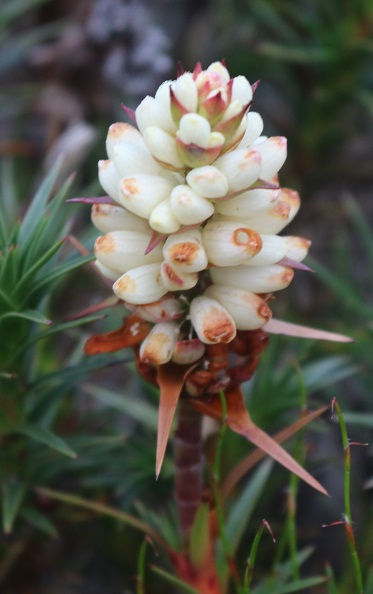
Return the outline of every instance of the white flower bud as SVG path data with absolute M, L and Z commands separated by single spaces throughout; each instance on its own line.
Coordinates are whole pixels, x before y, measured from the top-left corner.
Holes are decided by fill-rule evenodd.
M 193 79 L 192 73 L 186 72 L 180 76 L 177 80 L 172 83 L 171 82 L 171 86 L 176 98 L 185 109 L 190 112 L 194 112 L 197 110 L 198 94 L 196 85 Z
M 138 231 L 149 234 L 151 231 L 147 221 L 135 215 L 118 205 L 98 203 L 92 206 L 91 215 L 91 219 L 96 228 L 105 233 L 119 230 Z
M 210 272 L 213 282 L 219 285 L 234 287 L 256 293 L 265 293 L 280 290 L 286 288 L 293 279 L 294 273 L 291 268 L 277 265 L 254 268 L 247 266 L 240 266 L 223 268 L 212 268 Z
M 243 76 L 241 75 L 233 78 L 232 89 L 232 102 L 236 100 L 243 106 L 248 104 L 252 99 L 252 91 L 251 86 L 248 80 Z
M 180 120 L 179 129 L 177 132 L 177 136 L 184 144 L 194 144 L 199 147 L 206 148 L 209 146 L 209 142 L 211 130 L 210 124 L 207 119 L 195 113 L 185 114 Z
M 170 199 L 168 198 L 158 204 L 152 211 L 149 219 L 149 223 L 152 228 L 160 233 L 165 234 L 170 234 L 176 232 L 181 227 L 179 220 L 175 216 L 173 211 L 171 207 Z
M 237 220 L 254 216 L 263 212 L 265 212 L 274 206 L 280 194 L 280 190 L 266 189 L 253 189 L 245 192 L 228 200 L 220 201 L 216 203 L 215 208 L 216 212 Z
M 160 89 L 158 89 L 159 93 L 157 99 L 149 96 L 145 97 L 145 98 L 136 109 L 136 122 L 140 132 L 144 135 L 147 128 L 154 126 L 156 126 L 167 132 L 174 133 L 176 130 L 176 126 L 172 120 L 169 107 L 165 108 L 160 99 Z M 169 95 L 169 83 L 163 83 L 167 86 L 163 87 Z
M 263 120 L 259 113 L 255 112 L 249 112 L 246 116 L 246 124 L 247 122 L 246 130 L 238 146 L 240 148 L 246 148 L 253 144 L 257 140 L 261 134 L 263 130 Z
M 116 201 L 119 201 L 119 194 L 120 196 L 119 188 L 120 178 L 117 172 L 113 162 L 110 160 L 100 160 L 98 163 L 99 177 L 99 181 L 102 187 L 106 193 Z
M 215 61 L 217 62 L 213 62 L 207 69 L 207 72 L 210 74 L 216 73 L 219 77 L 220 78 L 222 83 L 226 84 L 230 81 L 230 76 L 228 71 L 226 67 L 219 61 Z
M 237 288 L 213 284 L 206 289 L 205 295 L 217 300 L 231 315 L 235 323 L 238 330 L 248 330 L 260 328 L 270 320 L 272 313 L 265 301 L 257 295 L 249 291 Z
M 114 164 L 120 178 L 140 173 L 152 175 L 159 175 L 162 171 L 160 165 L 153 158 L 145 145 L 143 147 L 134 145 L 129 143 L 121 143 L 113 148 L 114 156 Z
M 213 166 L 205 166 L 192 169 L 186 176 L 186 181 L 193 190 L 199 194 L 207 198 L 212 199 L 220 198 L 226 195 L 228 188 L 228 183 L 223 173 Z
M 163 248 L 163 255 L 166 261 L 172 265 L 178 272 L 198 272 L 206 269 L 208 263 L 206 254 L 203 245 L 201 231 L 198 229 L 192 229 L 185 232 L 178 233 L 168 237 Z
M 206 224 L 203 230 L 203 242 L 207 256 L 209 262 L 216 266 L 231 266 L 241 264 L 247 261 L 260 251 L 262 244 L 260 236 L 254 231 L 248 227 L 237 222 L 211 222 Z
M 185 313 L 185 304 L 179 299 L 171 295 L 167 295 L 160 300 L 144 305 L 136 305 L 126 304 L 127 309 L 141 318 L 146 321 L 154 323 L 176 320 L 182 317 Z
M 178 328 L 176 324 L 172 322 L 163 322 L 155 325 L 142 343 L 140 349 L 139 353 L 141 361 L 156 365 L 161 365 L 166 363 L 171 360 L 173 354 L 178 333 Z
M 205 346 L 200 340 L 195 338 L 196 339 L 185 340 L 181 340 L 177 341 L 175 345 L 174 350 L 172 357 L 173 362 L 178 364 L 185 365 L 191 364 L 199 360 L 204 354 L 205 350 Z
M 279 198 L 274 207 L 267 211 L 254 217 L 245 218 L 244 223 L 260 233 L 269 234 L 278 234 L 290 221 L 291 206 L 285 201 Z M 281 191 L 280 197 L 282 195 Z
M 110 280 L 116 281 L 121 275 L 122 273 L 113 269 L 107 267 L 101 264 L 102 263 L 98 260 L 97 259 L 94 263 L 99 272 L 104 276 Z
M 113 290 L 117 297 L 131 304 L 146 304 L 151 303 L 160 299 L 168 292 L 162 282 L 160 270 L 161 263 L 159 262 L 134 268 L 130 270 L 116 281 L 113 286 Z
M 262 242 L 262 247 L 259 253 L 245 263 L 248 266 L 254 266 L 256 267 L 272 265 L 278 262 L 283 258 L 288 255 L 289 245 L 283 237 L 272 234 L 262 234 L 260 235 Z
M 311 241 L 306 239 L 302 237 L 292 236 L 286 236 L 282 238 L 288 247 L 288 251 L 285 256 L 300 263 L 307 256 Z
M 162 280 L 164 285 L 168 291 L 178 291 L 187 290 L 193 288 L 197 284 L 199 276 L 197 272 L 187 272 L 181 271 L 176 268 L 166 261 L 163 261 L 161 267 L 161 272 Z
M 115 270 L 121 274 L 134 267 L 162 261 L 162 246 L 158 245 L 146 255 L 145 252 L 149 242 L 149 235 L 134 231 L 113 231 L 97 238 L 95 242 L 94 251 L 96 257 L 102 265 Z
M 261 167 L 260 178 L 266 180 L 271 180 L 278 172 L 286 160 L 287 152 L 287 140 L 283 137 L 271 137 L 266 140 L 255 145 L 256 150 L 261 154 Z
M 106 148 L 109 159 L 113 159 L 114 155 L 114 147 L 123 142 L 129 143 L 136 146 L 145 147 L 145 143 L 142 136 L 138 130 L 128 123 L 119 122 L 112 124 L 109 128 L 108 133 L 106 141 Z
M 143 174 L 139 174 L 132 176 L 123 178 L 120 183 L 120 203 L 128 210 L 142 218 L 149 218 L 154 208 L 169 196 L 172 190 L 173 186 L 171 182 L 163 177 L 159 176 L 154 176 Z
M 236 149 L 236 150 L 226 153 L 214 162 L 214 166 L 218 168 L 224 175 L 227 179 L 230 190 L 234 192 L 244 190 L 250 187 L 259 177 L 261 169 L 261 158 L 260 154 L 257 150 L 241 149 Z
M 234 100 L 236 101 L 232 101 L 226 109 L 220 123 L 225 122 L 237 116 L 241 111 L 242 113 L 242 105 L 239 100 Z
M 190 306 L 190 316 L 192 324 L 200 341 L 206 344 L 228 343 L 232 341 L 236 334 L 236 329 L 234 321 L 232 317 L 228 312 L 217 300 L 205 295 L 193 299 Z
M 148 127 L 144 132 L 144 139 L 149 150 L 155 159 L 165 167 L 168 168 L 177 170 L 185 168 L 177 153 L 175 138 L 170 134 L 166 132 L 161 128 L 156 126 Z
M 172 191 L 170 199 L 170 203 L 172 211 L 175 216 L 182 225 L 192 225 L 200 223 L 209 218 L 214 212 L 214 207 L 212 203 L 195 192 L 187 185 L 177 185 Z

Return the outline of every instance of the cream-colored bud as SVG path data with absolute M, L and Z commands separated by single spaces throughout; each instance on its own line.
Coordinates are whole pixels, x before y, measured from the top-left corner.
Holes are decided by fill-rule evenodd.
M 119 176 L 121 178 L 139 173 L 151 175 L 159 175 L 162 171 L 161 166 L 153 158 L 145 145 L 143 147 L 127 143 L 121 143 L 113 148 L 114 156 L 113 161 Z
M 217 300 L 206 295 L 202 295 L 193 299 L 190 306 L 190 316 L 193 327 L 200 341 L 206 344 L 230 343 L 236 335 L 236 328 L 233 318 L 228 312 Z
M 163 261 L 161 267 L 161 272 L 162 280 L 164 285 L 168 291 L 178 291 L 187 290 L 195 287 L 198 281 L 199 276 L 197 272 L 187 272 L 181 271 L 166 261 Z
M 167 295 L 160 300 L 144 305 L 136 305 L 126 304 L 126 307 L 132 312 L 143 319 L 143 320 L 155 323 L 166 321 L 170 321 L 179 319 L 185 315 L 185 303 L 176 297 L 171 295 Z
M 177 80 L 172 83 L 171 86 L 176 98 L 185 109 L 190 112 L 195 112 L 197 109 L 198 97 L 198 93 L 197 89 L 192 73 L 186 72 L 180 76 Z
M 262 244 L 260 236 L 254 231 L 248 227 L 237 222 L 223 222 L 211 222 L 206 224 L 203 230 L 203 242 L 207 256 L 209 262 L 216 266 L 231 266 L 241 264 L 247 261 L 260 251 Z
M 205 166 L 192 169 L 186 176 L 186 180 L 189 186 L 197 193 L 209 199 L 216 199 L 225 196 L 228 190 L 228 183 L 223 173 L 213 166 Z
M 265 212 L 254 217 L 244 219 L 244 223 L 248 225 L 259 233 L 270 234 L 278 234 L 290 221 L 291 207 L 287 202 L 281 199 L 278 199 L 274 207 Z M 282 191 L 280 195 L 282 195 Z
M 199 147 L 203 148 L 207 148 L 209 144 L 211 130 L 210 125 L 207 119 L 195 113 L 190 113 L 183 116 L 180 120 L 177 136 L 184 144 L 194 144 Z
M 246 129 L 241 141 L 238 146 L 240 148 L 246 148 L 253 144 L 260 136 L 263 130 L 263 120 L 259 113 L 255 112 L 249 112 L 246 116 Z
M 177 153 L 175 138 L 170 134 L 166 132 L 161 128 L 156 126 L 148 127 L 144 132 L 144 138 L 147 146 L 154 158 L 166 168 L 177 170 L 181 170 L 185 168 Z
M 92 206 L 91 215 L 91 219 L 96 228 L 105 233 L 118 230 L 139 231 L 145 233 L 151 233 L 151 229 L 149 226 L 147 221 L 135 215 L 118 205 L 98 203 Z
M 153 263 L 131 269 L 125 274 L 120 277 L 113 285 L 113 290 L 117 297 L 131 304 L 146 304 L 151 303 L 160 299 L 168 292 L 163 284 L 160 271 L 161 263 Z
M 106 141 L 106 148 L 109 159 L 113 159 L 114 155 L 114 147 L 123 142 L 129 143 L 133 146 L 134 145 L 145 147 L 145 143 L 142 136 L 138 130 L 130 124 L 122 122 L 118 122 L 113 124 L 109 128 L 108 133 Z
M 165 364 L 171 360 L 174 351 L 177 335 L 178 337 L 178 328 L 176 324 L 172 322 L 163 322 L 155 325 L 142 343 L 139 352 L 140 358 L 143 362 L 158 365 Z
M 122 273 L 116 270 L 107 267 L 101 264 L 102 263 L 98 260 L 97 259 L 94 263 L 99 272 L 105 277 L 111 280 L 115 281 L 120 277 Z
M 256 150 L 261 154 L 261 167 L 260 178 L 266 180 L 271 180 L 278 172 L 286 160 L 287 152 L 287 140 L 283 137 L 271 137 L 266 140 L 255 145 Z
M 205 346 L 199 339 L 195 338 L 196 339 L 184 340 L 180 340 L 176 342 L 172 358 L 173 362 L 178 364 L 183 365 L 191 364 L 199 360 L 204 354 L 205 350 Z
M 300 207 L 301 201 L 298 193 L 294 190 L 287 188 L 282 188 L 279 199 L 280 200 L 285 203 L 289 206 L 289 216 L 288 223 L 290 223 L 296 215 Z
M 142 218 L 149 218 L 154 208 L 169 196 L 174 186 L 170 180 L 160 176 L 153 176 L 145 174 L 137 174 L 137 175 L 125 177 L 120 181 L 120 203 L 128 210 Z
M 208 263 L 206 254 L 203 245 L 201 231 L 198 229 L 191 229 L 186 232 L 177 233 L 168 237 L 163 248 L 163 255 L 166 261 L 172 265 L 179 272 L 198 272 L 206 269 Z
M 217 300 L 229 313 L 232 317 L 238 330 L 248 330 L 260 328 L 270 320 L 272 314 L 266 302 L 257 295 L 249 291 L 233 287 L 213 284 L 206 289 L 205 295 Z
M 209 66 L 206 71 L 210 74 L 215 73 L 220 76 L 219 77 L 223 83 L 227 84 L 230 80 L 230 76 L 228 71 L 226 67 L 220 61 L 216 61 L 209 65 Z
M 236 101 L 232 101 L 226 109 L 222 118 L 221 122 L 225 122 L 236 117 L 237 116 L 242 112 L 242 105 L 239 100 L 234 100 Z
M 172 211 L 175 216 L 182 225 L 192 225 L 201 223 L 210 217 L 214 212 L 214 207 L 212 203 L 205 198 L 195 192 L 187 185 L 177 185 L 172 191 L 170 199 L 170 203 Z
M 241 75 L 233 78 L 232 89 L 232 97 L 231 102 L 238 100 L 241 106 L 247 105 L 252 99 L 252 89 L 250 84 L 248 80 L 243 76 Z
M 243 149 L 236 149 L 221 156 L 214 162 L 214 166 L 218 168 L 224 175 L 227 179 L 230 190 L 234 192 L 244 190 L 250 187 L 259 177 L 261 169 L 261 158 L 260 154 L 257 150 Z
M 113 162 L 110 160 L 101 160 L 98 162 L 99 180 L 102 187 L 106 193 L 116 201 L 118 202 L 120 194 L 119 190 L 120 178 L 117 172 Z
M 264 234 L 260 234 L 262 242 L 262 247 L 259 253 L 245 263 L 248 266 L 254 266 L 256 267 L 272 265 L 278 262 L 283 258 L 288 255 L 289 246 L 283 237 L 273 234 Z
M 280 190 L 266 189 L 253 189 L 245 192 L 228 200 L 221 201 L 216 203 L 216 212 L 237 220 L 258 215 L 268 210 L 275 205 L 280 194 Z
M 168 234 L 175 233 L 181 227 L 180 221 L 176 217 L 171 207 L 171 203 L 169 197 L 158 204 L 152 211 L 149 219 L 149 223 L 152 228 L 156 231 L 163 234 Z
M 254 268 L 247 266 L 239 266 L 223 268 L 212 268 L 210 272 L 212 280 L 216 284 L 230 287 L 234 287 L 256 293 L 264 293 L 281 290 L 287 287 L 293 279 L 294 273 L 291 268 L 277 265 Z
M 158 99 L 148 96 L 145 98 L 136 109 L 136 122 L 140 132 L 144 135 L 146 129 L 153 126 L 157 126 L 166 132 L 173 133 L 176 131 L 176 127 L 171 117 L 169 108 L 166 109 L 159 98 L 161 95 L 161 91 L 157 98 Z M 169 84 L 171 83 L 163 83 L 168 85 L 165 89 L 169 93 Z
M 122 274 L 131 268 L 162 261 L 162 246 L 158 245 L 151 251 L 147 254 L 144 254 L 149 243 L 149 235 L 135 231 L 113 231 L 97 238 L 95 242 L 94 251 L 96 258 L 100 261 L 102 265 L 115 270 Z
M 296 261 L 301 262 L 307 256 L 309 248 L 311 244 L 311 241 L 306 239 L 306 238 L 294 236 L 287 236 L 282 238 L 288 247 L 288 251 L 286 257 Z

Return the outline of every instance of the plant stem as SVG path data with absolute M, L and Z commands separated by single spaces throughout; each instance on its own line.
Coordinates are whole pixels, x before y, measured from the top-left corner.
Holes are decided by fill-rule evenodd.
M 202 416 L 191 408 L 186 403 L 181 400 L 178 406 L 178 424 L 175 432 L 174 439 L 175 477 L 175 496 L 179 512 L 179 521 L 180 531 L 183 543 L 187 545 L 191 528 L 198 508 L 201 503 L 203 494 L 203 475 L 204 465 L 202 445 Z

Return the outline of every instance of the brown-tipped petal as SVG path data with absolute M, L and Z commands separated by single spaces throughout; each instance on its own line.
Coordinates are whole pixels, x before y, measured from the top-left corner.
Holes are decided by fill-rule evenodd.
M 109 127 L 108 133 L 106 141 L 106 148 L 109 159 L 113 159 L 114 155 L 114 147 L 123 142 L 129 143 L 133 146 L 136 145 L 141 147 L 145 147 L 145 144 L 143 138 L 138 130 L 130 124 L 122 122 L 118 122 L 113 124 Z
M 110 204 L 93 204 L 91 212 L 91 219 L 96 228 L 105 233 L 120 230 L 137 231 L 149 234 L 151 231 L 147 221 L 135 215 L 118 205 Z
M 206 166 L 192 169 L 186 176 L 186 180 L 189 186 L 197 193 L 209 199 L 221 198 L 226 195 L 228 188 L 228 183 L 223 173 L 213 166 Z
M 287 245 L 289 249 L 286 255 L 286 257 L 301 263 L 307 255 L 311 244 L 311 241 L 307 239 L 302 237 L 292 236 L 287 236 L 283 238 Z
M 135 231 L 112 231 L 97 238 L 94 247 L 94 252 L 97 259 L 104 266 L 117 271 L 122 274 L 131 268 L 160 261 L 162 258 L 162 246 L 160 245 L 151 252 L 145 255 L 145 250 L 149 239 L 148 235 Z
M 120 202 L 120 193 L 119 189 L 120 179 L 113 162 L 110 160 L 100 160 L 98 163 L 99 176 L 99 180 L 102 187 L 107 194 L 113 198 L 116 202 Z
M 260 235 L 248 227 L 237 222 L 215 222 L 207 223 L 203 230 L 203 242 L 207 256 L 209 262 L 215 266 L 231 266 L 240 264 L 247 261 L 260 251 L 262 244 Z
M 154 208 L 169 196 L 173 188 L 173 184 L 169 180 L 162 177 L 143 174 L 138 174 L 133 176 L 125 177 L 120 181 L 120 203 L 127 209 L 138 216 L 144 218 L 149 218 Z
M 290 223 L 296 215 L 300 207 L 301 201 L 298 192 L 294 190 L 287 188 L 282 188 L 280 195 L 279 200 L 286 203 L 289 207 L 289 216 L 288 223 Z
M 191 321 L 199 339 L 205 344 L 228 343 L 236 336 L 236 329 L 234 321 L 232 317 L 224 307 L 215 299 L 205 295 L 194 298 L 190 307 L 190 315 Z
M 245 223 L 260 233 L 269 234 L 277 234 L 290 222 L 291 208 L 288 202 L 279 199 L 276 203 L 275 206 L 268 211 L 254 217 L 247 218 L 243 219 Z
M 280 194 L 280 190 L 268 189 L 253 189 L 242 193 L 230 199 L 223 200 L 216 203 L 216 212 L 232 218 L 239 220 L 257 215 L 267 211 L 274 206 L 278 199 Z
M 240 191 L 246 189 L 258 179 L 261 171 L 261 158 L 260 154 L 257 150 L 245 149 L 237 149 L 233 151 L 226 153 L 214 162 L 214 166 L 218 168 L 226 177 L 231 191 Z
M 142 362 L 155 365 L 161 365 L 166 363 L 171 360 L 173 354 L 177 336 L 178 334 L 178 325 L 172 322 L 163 322 L 155 325 L 150 332 L 141 345 L 139 354 Z
M 176 342 L 174 350 L 172 357 L 172 362 L 179 364 L 184 365 L 193 363 L 197 361 L 204 355 L 205 349 L 205 345 L 198 339 L 192 339 L 188 340 L 181 340 Z
M 206 254 L 203 245 L 201 231 L 198 229 L 192 229 L 188 231 L 169 236 L 166 241 L 163 248 L 163 255 L 166 261 L 172 265 L 178 272 L 198 272 L 206 269 L 208 263 Z
M 197 272 L 186 272 L 180 271 L 170 264 L 164 260 L 161 267 L 161 272 L 162 280 L 164 285 L 168 291 L 176 291 L 187 290 L 193 288 L 197 284 L 199 276 Z
M 292 269 L 284 266 L 276 265 L 253 268 L 246 266 L 239 266 L 223 268 L 212 268 L 209 272 L 214 283 L 226 286 L 235 287 L 249 291 L 253 293 L 267 293 L 284 289 L 289 285 L 293 278 L 294 274 Z
M 257 267 L 266 266 L 278 263 L 281 260 L 287 255 L 289 248 L 288 244 L 283 237 L 272 234 L 261 234 L 262 246 L 261 251 L 245 264 L 250 267 Z
M 166 321 L 171 321 L 179 319 L 185 315 L 185 303 L 176 297 L 169 295 L 167 295 L 160 300 L 144 305 L 139 305 L 125 304 L 130 311 L 139 316 L 143 320 L 155 323 Z
M 250 330 L 260 328 L 266 324 L 270 320 L 272 313 L 265 301 L 258 296 L 251 292 L 246 290 L 220 285 L 213 284 L 206 289 L 205 295 L 215 299 L 229 312 L 233 319 L 238 330 Z
M 212 203 L 202 196 L 193 191 L 194 190 L 187 185 L 178 185 L 172 191 L 170 199 L 170 205 L 174 215 L 182 225 L 192 225 L 200 223 L 211 217 L 214 212 L 214 207 Z
M 113 286 L 113 290 L 117 297 L 131 304 L 146 304 L 151 303 L 160 299 L 168 292 L 163 284 L 160 271 L 161 263 L 155 263 L 133 268 L 119 278 Z
M 265 180 L 271 180 L 278 172 L 286 160 L 287 152 L 287 140 L 283 137 L 271 137 L 266 140 L 255 145 L 256 150 L 260 151 L 262 162 L 260 177 Z

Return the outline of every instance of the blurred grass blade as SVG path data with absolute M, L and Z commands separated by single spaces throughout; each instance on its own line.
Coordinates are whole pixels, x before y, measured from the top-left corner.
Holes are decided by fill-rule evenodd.
M 169 583 L 176 586 L 180 589 L 180 594 L 184 593 L 187 594 L 199 594 L 199 591 L 184 582 L 175 576 L 156 566 L 152 566 L 152 572 L 162 577 Z
M 0 322 L 5 319 L 13 317 L 23 319 L 42 324 L 50 325 L 52 324 L 51 320 L 47 319 L 44 315 L 37 311 L 30 310 L 28 311 L 18 312 L 16 311 L 12 312 L 8 312 L 0 316 Z
M 75 459 L 77 455 L 61 438 L 45 428 L 39 425 L 28 424 L 16 428 L 16 432 L 25 435 L 33 440 L 41 443 L 62 454 Z
M 36 508 L 27 506 L 23 506 L 21 510 L 19 515 L 31 525 L 41 531 L 53 538 L 58 538 L 58 533 L 56 528 L 50 520 Z
M 16 518 L 26 492 L 26 483 L 13 481 L 12 479 L 6 479 L 2 481 L 1 488 L 2 510 L 2 517 L 3 531 L 7 534 L 11 533 Z
M 304 594 L 306 588 L 311 588 L 317 586 L 326 582 L 327 578 L 323 576 L 318 576 L 316 577 L 306 578 L 294 581 L 290 584 L 276 585 L 270 585 L 267 583 L 260 587 L 255 588 L 252 590 L 252 594 L 288 594 L 297 593 Z

